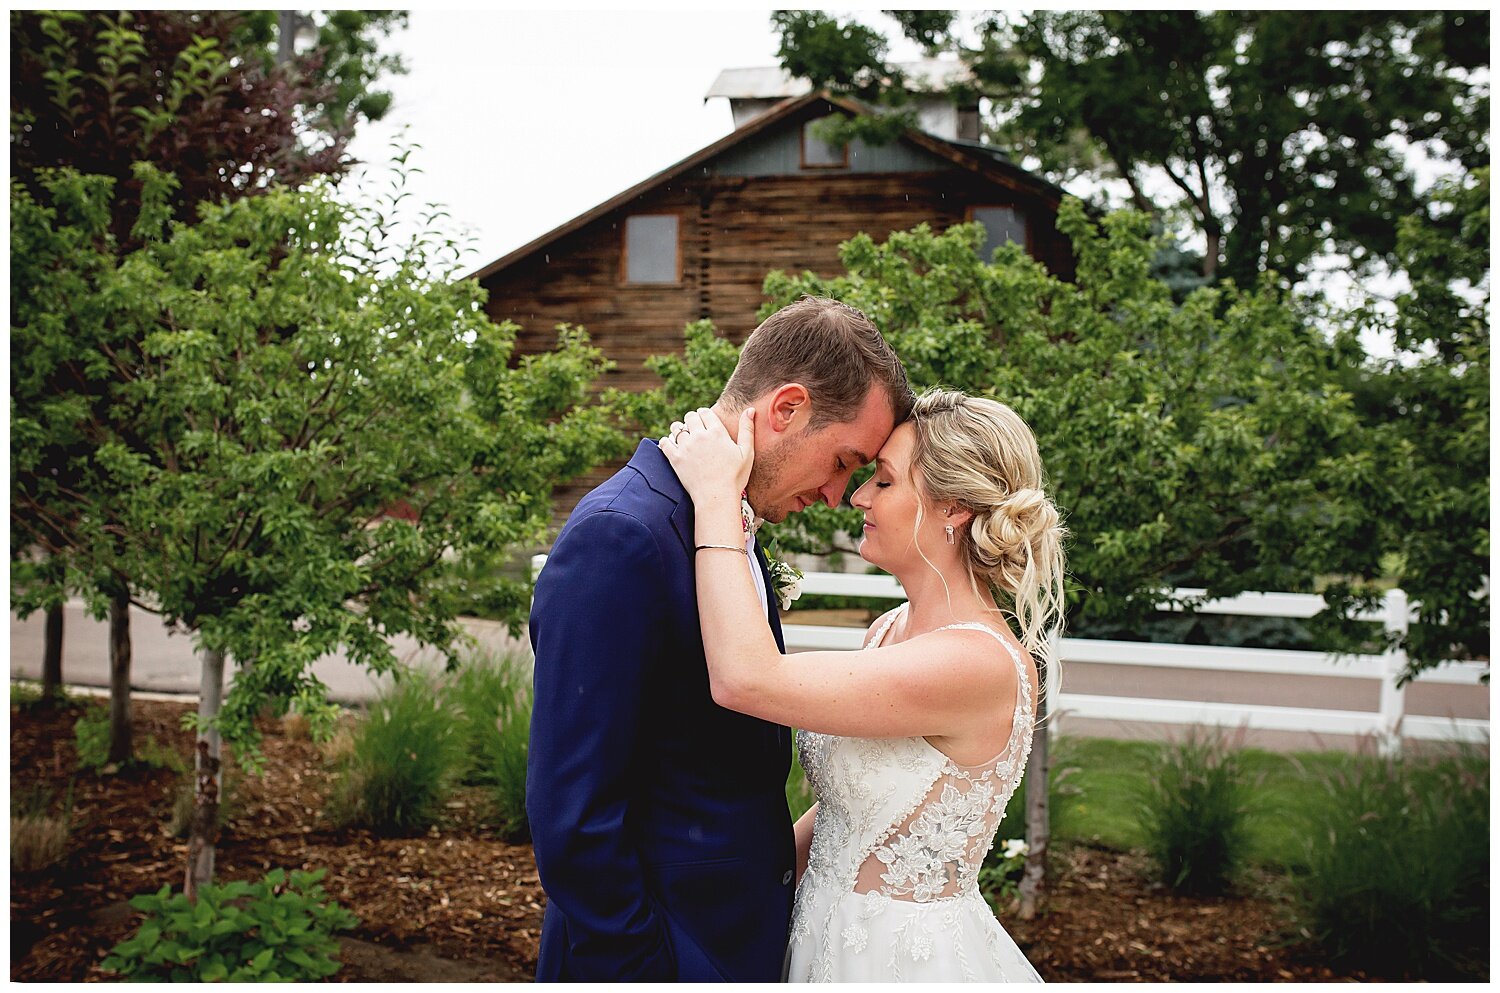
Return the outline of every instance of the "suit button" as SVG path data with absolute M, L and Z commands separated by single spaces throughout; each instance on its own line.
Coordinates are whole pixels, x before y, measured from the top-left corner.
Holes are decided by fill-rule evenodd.
M 782 885 L 787 885 L 791 883 L 794 875 L 792 871 L 788 870 L 782 877 Z

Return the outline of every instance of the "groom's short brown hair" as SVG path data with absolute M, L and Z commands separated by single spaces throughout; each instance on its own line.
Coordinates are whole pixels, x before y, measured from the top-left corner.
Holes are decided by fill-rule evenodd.
M 721 399 L 739 410 L 767 392 L 787 383 L 800 383 L 808 389 L 814 409 L 810 429 L 855 419 L 871 388 L 881 388 L 891 402 L 896 424 L 907 419 L 915 397 L 901 362 L 870 319 L 858 309 L 830 298 L 805 296 L 768 317 L 746 340 L 734 371 L 724 389 Z

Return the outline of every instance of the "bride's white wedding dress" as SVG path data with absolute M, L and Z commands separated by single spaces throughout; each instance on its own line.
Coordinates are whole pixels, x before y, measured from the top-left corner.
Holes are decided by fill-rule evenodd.
M 1020 678 L 1012 732 L 1002 753 L 979 766 L 959 766 L 922 737 L 871 739 L 798 732 L 798 754 L 819 802 L 808 866 L 796 892 L 788 952 L 789 981 L 943 981 L 1042 982 L 1041 978 L 999 923 L 978 890 L 977 875 L 996 835 L 1007 803 L 1021 781 L 1032 740 L 1034 713 L 1028 672 L 1017 650 L 994 630 L 977 622 L 949 626 L 985 631 L 995 637 L 1015 664 Z M 899 610 L 874 633 L 865 648 L 879 646 Z

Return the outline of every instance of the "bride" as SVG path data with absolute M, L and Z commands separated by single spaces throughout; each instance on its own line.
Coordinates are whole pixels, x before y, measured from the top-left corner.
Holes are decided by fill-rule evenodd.
M 742 525 L 741 496 L 753 459 L 754 410 L 746 408 L 735 441 L 711 408 L 688 413 L 661 446 L 695 504 L 697 595 L 713 698 L 721 706 L 798 729 L 798 754 L 819 800 L 794 826 L 799 877 L 787 961 L 791 981 L 1041 981 L 977 890 L 977 874 L 1025 768 L 1037 705 L 1037 658 L 1045 658 L 1048 630 L 1062 621 L 1065 529 L 1042 487 L 1042 468 L 1033 434 L 1005 404 L 950 391 L 932 391 L 919 398 L 910 419 L 896 428 L 876 459 L 876 472 L 850 499 L 865 515 L 860 555 L 898 578 L 910 600 L 876 620 L 861 651 L 779 654 L 768 627 L 753 622 L 759 611 Z

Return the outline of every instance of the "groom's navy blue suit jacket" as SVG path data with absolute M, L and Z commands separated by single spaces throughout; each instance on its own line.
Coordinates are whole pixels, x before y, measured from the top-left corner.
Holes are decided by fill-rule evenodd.
M 627 466 L 584 498 L 566 523 L 537 582 L 529 632 L 535 653 L 535 702 L 528 762 L 527 804 L 540 880 L 548 895 L 537 980 L 779 981 L 793 896 L 794 849 L 784 789 L 791 758 L 789 729 L 720 708 L 711 699 L 695 595 L 693 506 L 655 441 L 643 440 Z M 783 645 L 773 597 L 768 620 Z

